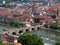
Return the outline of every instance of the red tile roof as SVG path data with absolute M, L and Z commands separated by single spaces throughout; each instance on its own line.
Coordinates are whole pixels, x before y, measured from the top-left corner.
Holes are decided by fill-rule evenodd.
M 15 40 L 16 38 L 12 36 L 6 35 L 5 36 L 6 39 Z
M 46 20 L 42 20 L 41 19 L 42 23 L 46 23 Z

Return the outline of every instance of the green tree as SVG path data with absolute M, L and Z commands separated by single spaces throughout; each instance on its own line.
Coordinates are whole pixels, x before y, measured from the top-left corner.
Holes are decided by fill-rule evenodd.
M 7 3 L 12 2 L 12 0 L 5 0 Z
M 22 34 L 24 35 L 20 35 L 18 39 L 18 42 L 22 43 L 24 45 L 44 45 L 43 40 L 41 38 L 34 34 Z
M 10 22 L 10 25 L 13 25 L 14 23 L 15 22 Z
M 9 23 L 11 25 L 16 27 L 23 26 L 24 26 L 24 24 L 17 22 L 13 22 L 13 21 Z
M 58 24 L 51 24 L 49 28 L 54 29 L 58 29 Z
M 55 45 L 60 45 L 60 41 L 58 42 L 56 42 Z
M 3 41 L 0 41 L 0 45 L 3 45 L 2 42 Z
M 4 0 L 0 0 L 0 3 L 4 2 L 2 1 Z

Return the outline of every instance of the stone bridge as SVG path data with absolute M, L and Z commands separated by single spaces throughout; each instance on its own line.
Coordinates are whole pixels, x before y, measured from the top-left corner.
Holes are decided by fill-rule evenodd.
M 27 27 L 23 27 L 14 29 L 11 29 L 1 32 L 5 34 L 6 33 L 10 35 L 14 35 L 23 33 L 28 32 L 34 31 L 35 30 L 39 30 L 40 29 L 40 25 L 36 25 L 36 26 Z

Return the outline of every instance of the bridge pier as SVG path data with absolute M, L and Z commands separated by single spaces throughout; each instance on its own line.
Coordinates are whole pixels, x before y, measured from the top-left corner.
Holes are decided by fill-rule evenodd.
M 34 31 L 35 29 L 33 25 L 32 27 L 30 27 L 29 31 Z
M 39 30 L 40 29 L 40 25 L 36 25 L 38 26 L 35 26 L 35 30 Z

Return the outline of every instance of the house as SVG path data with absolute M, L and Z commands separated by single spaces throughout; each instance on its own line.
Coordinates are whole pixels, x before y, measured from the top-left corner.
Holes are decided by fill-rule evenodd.
M 34 17 L 35 16 L 39 16 L 40 14 L 41 13 L 33 12 Z
M 47 15 L 56 15 L 57 11 L 56 13 L 56 9 L 55 11 L 53 7 L 53 9 L 51 8 L 47 10 L 46 11 Z
M 2 35 L 4 34 L 0 34 L 0 40 L 4 42 L 2 43 L 9 42 L 17 43 L 17 38 L 12 36 L 10 36 L 7 34 Z
M 23 25 L 24 23 L 27 27 L 31 27 L 31 23 L 29 22 L 23 22 Z
M 17 38 L 9 35 L 7 34 L 0 34 L 0 42 L 1 40 L 3 44 L 7 44 L 16 45 L 22 45 L 22 44 L 17 42 Z
M 41 21 L 42 24 L 46 24 L 46 20 L 44 19 L 42 20 Z
M 4 38 L 6 38 L 6 41 L 11 42 L 17 43 L 17 38 L 12 36 L 10 36 L 7 34 L 5 34 Z
M 8 34 L 5 34 L 5 35 L 0 34 L 0 41 L 2 41 L 3 44 L 7 44 L 8 43 L 12 45 L 23 45 L 22 44 L 17 42 L 17 38 L 12 36 L 10 36 Z M 9 43 L 10 42 L 10 43 Z
M 20 43 L 14 43 L 14 45 L 23 45 Z
M 3 34 L 0 34 L 0 39 L 1 41 L 6 40 L 6 37 L 5 39 Z
M 4 41 L 3 39 L 2 44 L 6 44 L 15 45 L 23 45 L 20 43 L 10 43 L 5 40 Z
M 7 44 L 8 42 L 5 40 L 2 41 L 3 44 Z

